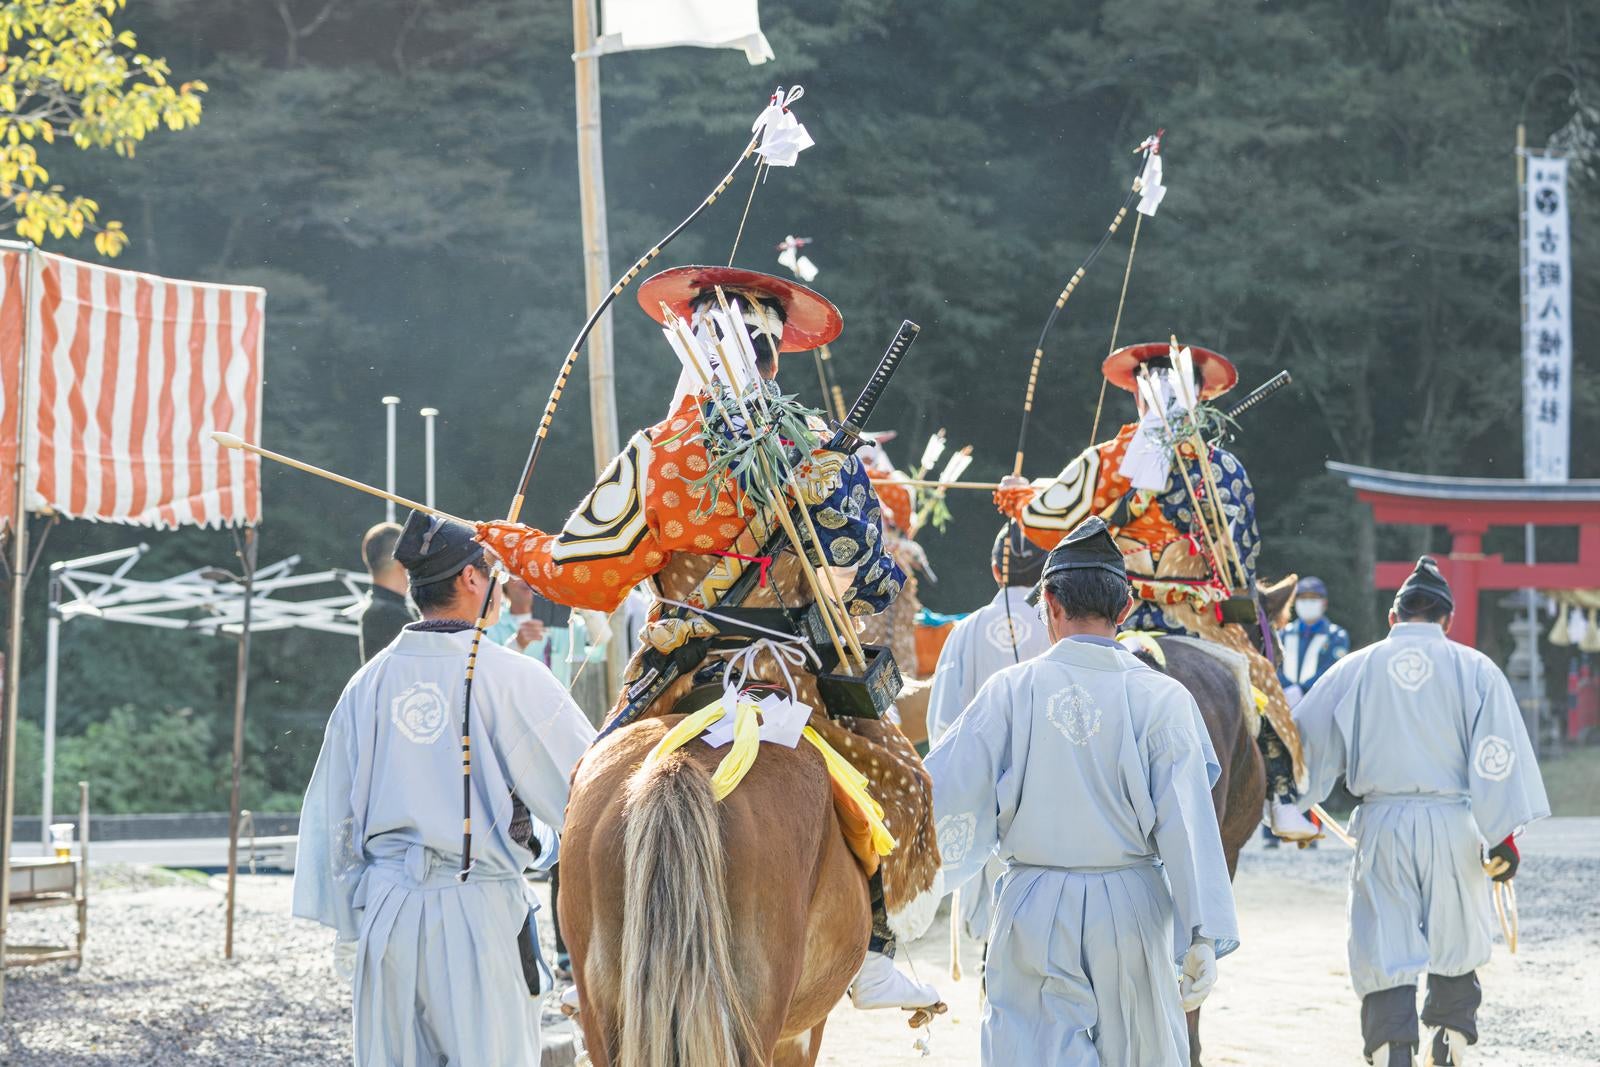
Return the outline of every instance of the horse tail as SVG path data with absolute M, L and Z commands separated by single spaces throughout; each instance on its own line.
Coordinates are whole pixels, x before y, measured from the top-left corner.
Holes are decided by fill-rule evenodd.
M 731 1067 L 762 1062 L 754 1029 L 740 994 L 733 961 L 731 925 L 725 882 L 726 859 L 717 807 L 706 772 L 688 759 L 669 758 L 637 773 L 630 782 L 624 846 L 624 923 L 620 957 L 622 979 L 619 1067 Z

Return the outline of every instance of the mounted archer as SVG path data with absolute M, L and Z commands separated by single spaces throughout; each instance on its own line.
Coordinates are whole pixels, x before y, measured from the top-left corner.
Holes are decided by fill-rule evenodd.
M 1179 347 L 1176 342 L 1129 345 L 1110 354 L 1102 369 L 1108 383 L 1134 394 L 1139 419 L 1121 427 L 1113 439 L 1088 447 L 1054 478 L 1031 483 L 1011 478 L 995 494 L 998 510 L 1021 525 L 1031 540 L 1048 549 L 1088 516 L 1103 517 L 1124 553 L 1137 605 L 1124 630 L 1198 636 L 1247 654 L 1250 683 L 1265 714 L 1258 740 L 1266 760 L 1271 791 L 1270 820 L 1275 834 L 1295 841 L 1316 837 L 1319 831 L 1295 809 L 1296 782 L 1305 780 L 1298 735 L 1273 664 L 1254 646 L 1244 626 L 1258 626 L 1254 601 L 1260 541 L 1255 512 L 1255 493 L 1243 463 L 1217 441 L 1226 420 L 1208 403 L 1232 389 L 1239 377 L 1233 364 L 1219 353 L 1196 346 Z
M 855 621 L 888 607 L 905 575 L 885 549 L 880 504 L 850 440 L 916 331 L 908 323 L 842 430 L 824 443 L 822 422 L 776 388 L 782 353 L 811 349 L 838 336 L 843 320 L 831 302 L 800 284 L 737 267 L 691 266 L 666 271 L 640 285 L 639 302 L 661 325 L 685 372 L 669 417 L 634 436 L 559 531 L 546 532 L 513 522 L 480 523 L 479 537 L 540 594 L 560 603 L 612 611 L 638 581 L 652 580 L 660 599 L 600 740 L 577 774 L 563 864 L 562 925 L 568 931 L 591 1048 L 629 1040 L 619 1029 L 649 1008 L 617 1008 L 629 949 L 600 923 L 632 881 L 632 869 L 601 871 L 627 839 L 633 864 L 644 862 L 631 830 L 605 829 L 631 794 L 627 819 L 642 818 L 639 798 L 664 776 L 687 774 L 710 758 L 709 787 L 724 813 L 775 785 L 767 775 L 793 773 L 818 752 L 834 769 L 829 829 L 855 858 L 863 904 L 872 897 L 872 949 L 851 990 L 858 1007 L 932 1008 L 938 992 L 896 972 L 889 957 L 895 933 L 915 935 L 932 919 L 937 868 L 928 779 L 908 741 L 882 713 L 899 686 L 888 650 L 859 644 Z M 786 801 L 763 805 L 762 831 L 782 835 Z M 860 926 L 839 936 L 867 949 L 866 914 Z M 717 735 L 718 722 L 734 744 L 725 763 Z M 752 915 L 750 927 L 772 936 L 772 919 Z M 722 859 L 730 885 L 738 875 L 739 857 Z M 790 741 L 774 741 L 783 720 L 795 723 Z M 802 920 L 815 897 L 809 891 L 793 908 Z M 671 924 L 665 905 L 648 914 L 651 923 Z M 629 896 L 624 910 L 650 906 Z M 653 862 L 682 863 L 677 856 L 653 856 Z

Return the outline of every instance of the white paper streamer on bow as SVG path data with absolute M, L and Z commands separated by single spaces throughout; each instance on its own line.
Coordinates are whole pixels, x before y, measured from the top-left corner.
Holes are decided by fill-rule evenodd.
M 1136 209 L 1140 214 L 1153 217 L 1166 194 L 1167 190 L 1163 183 L 1163 169 L 1162 158 L 1159 153 L 1159 141 L 1151 149 L 1141 175 L 1141 198 Z
M 793 167 L 800 152 L 816 143 L 790 109 L 804 94 L 804 87 L 797 85 L 789 88 L 786 94 L 780 86 L 772 95 L 768 105 L 753 124 L 751 132 L 761 134 L 761 141 L 756 151 L 768 166 Z
M 791 271 L 803 282 L 810 283 L 818 275 L 818 269 L 810 259 L 798 251 L 809 240 L 788 235 L 779 247 L 778 263 Z

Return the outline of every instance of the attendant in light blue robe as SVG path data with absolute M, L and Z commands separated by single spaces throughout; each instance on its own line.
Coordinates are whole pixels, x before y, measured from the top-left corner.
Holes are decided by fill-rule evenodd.
M 1099 518 L 1091 518 L 1051 551 L 1040 587 L 1054 647 L 1039 657 L 996 673 L 928 755 L 939 843 L 948 882 L 961 885 L 994 854 L 1004 862 L 990 928 L 982 1061 L 985 1065 L 1115 1065 L 1119 1067 L 1171 1067 L 1189 1062 L 1185 1011 L 1198 1007 L 1217 979 L 1217 960 L 1239 944 L 1233 900 L 1210 793 L 1220 771 L 1195 702 L 1181 685 L 1118 647 L 1112 634 L 1133 607 L 1121 554 Z
M 991 554 L 991 570 L 999 590 L 991 602 L 956 623 L 939 655 L 928 704 L 928 742 L 935 745 L 988 680 L 1000 670 L 1034 658 L 1051 647 L 1045 624 L 1025 599 L 1040 577 L 1047 553 L 1027 538 L 1015 524 L 1009 523 L 997 535 Z M 1003 869 L 998 858 L 991 858 L 984 870 L 957 889 L 961 918 L 969 937 L 985 939 L 991 914 L 993 886 Z M 1012 542 L 1008 553 L 1004 542 L 1009 533 Z
M 1420 1020 L 1435 1030 L 1432 1050 L 1435 1064 L 1459 1063 L 1467 1045 L 1476 1042 L 1480 989 L 1475 971 L 1490 960 L 1492 937 L 1489 862 L 1501 881 L 1514 876 L 1519 859 L 1514 838 L 1523 826 L 1550 813 L 1545 790 L 1516 700 L 1504 675 L 1486 655 L 1447 639 L 1454 599 L 1434 560 L 1424 556 L 1395 599 L 1389 637 L 1347 656 L 1326 673 L 1295 709 L 1311 780 L 1302 800 L 1307 805 L 1325 798 L 1342 775 L 1361 802 L 1349 827 L 1359 842 L 1350 877 L 1349 970 L 1361 1007 L 1366 1056 L 1381 1064 L 1410 1066 L 1419 1038 L 1415 985 L 1426 973 L 1428 992 Z
M 537 959 L 533 894 L 522 873 L 535 863 L 528 818 L 558 830 L 563 824 L 570 774 L 594 736 L 593 729 L 542 664 L 488 643 L 479 648 L 472 690 L 472 866 L 467 881 L 458 881 L 462 844 L 461 696 L 475 617 L 491 580 L 481 547 L 466 527 L 413 514 L 395 552 L 410 574 L 411 596 L 424 616 L 355 674 L 333 712 L 302 809 L 292 911 L 336 930 L 335 965 L 352 978 L 354 1061 L 360 1067 L 439 1067 L 443 1065 L 537 1065 L 540 1061 L 538 1002 L 533 988 L 550 980 Z M 554 858 L 546 841 L 540 859 Z

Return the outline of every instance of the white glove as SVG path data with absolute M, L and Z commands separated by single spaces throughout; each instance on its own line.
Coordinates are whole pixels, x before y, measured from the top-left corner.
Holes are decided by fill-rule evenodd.
M 352 983 L 356 967 L 357 957 L 358 941 L 341 939 L 336 935 L 333 947 L 333 965 L 335 973 L 339 978 L 347 983 Z
M 1214 947 L 1210 939 L 1201 938 L 1194 942 L 1185 955 L 1180 982 L 1180 993 L 1182 1008 L 1186 1013 L 1198 1009 L 1217 982 L 1218 970 Z

